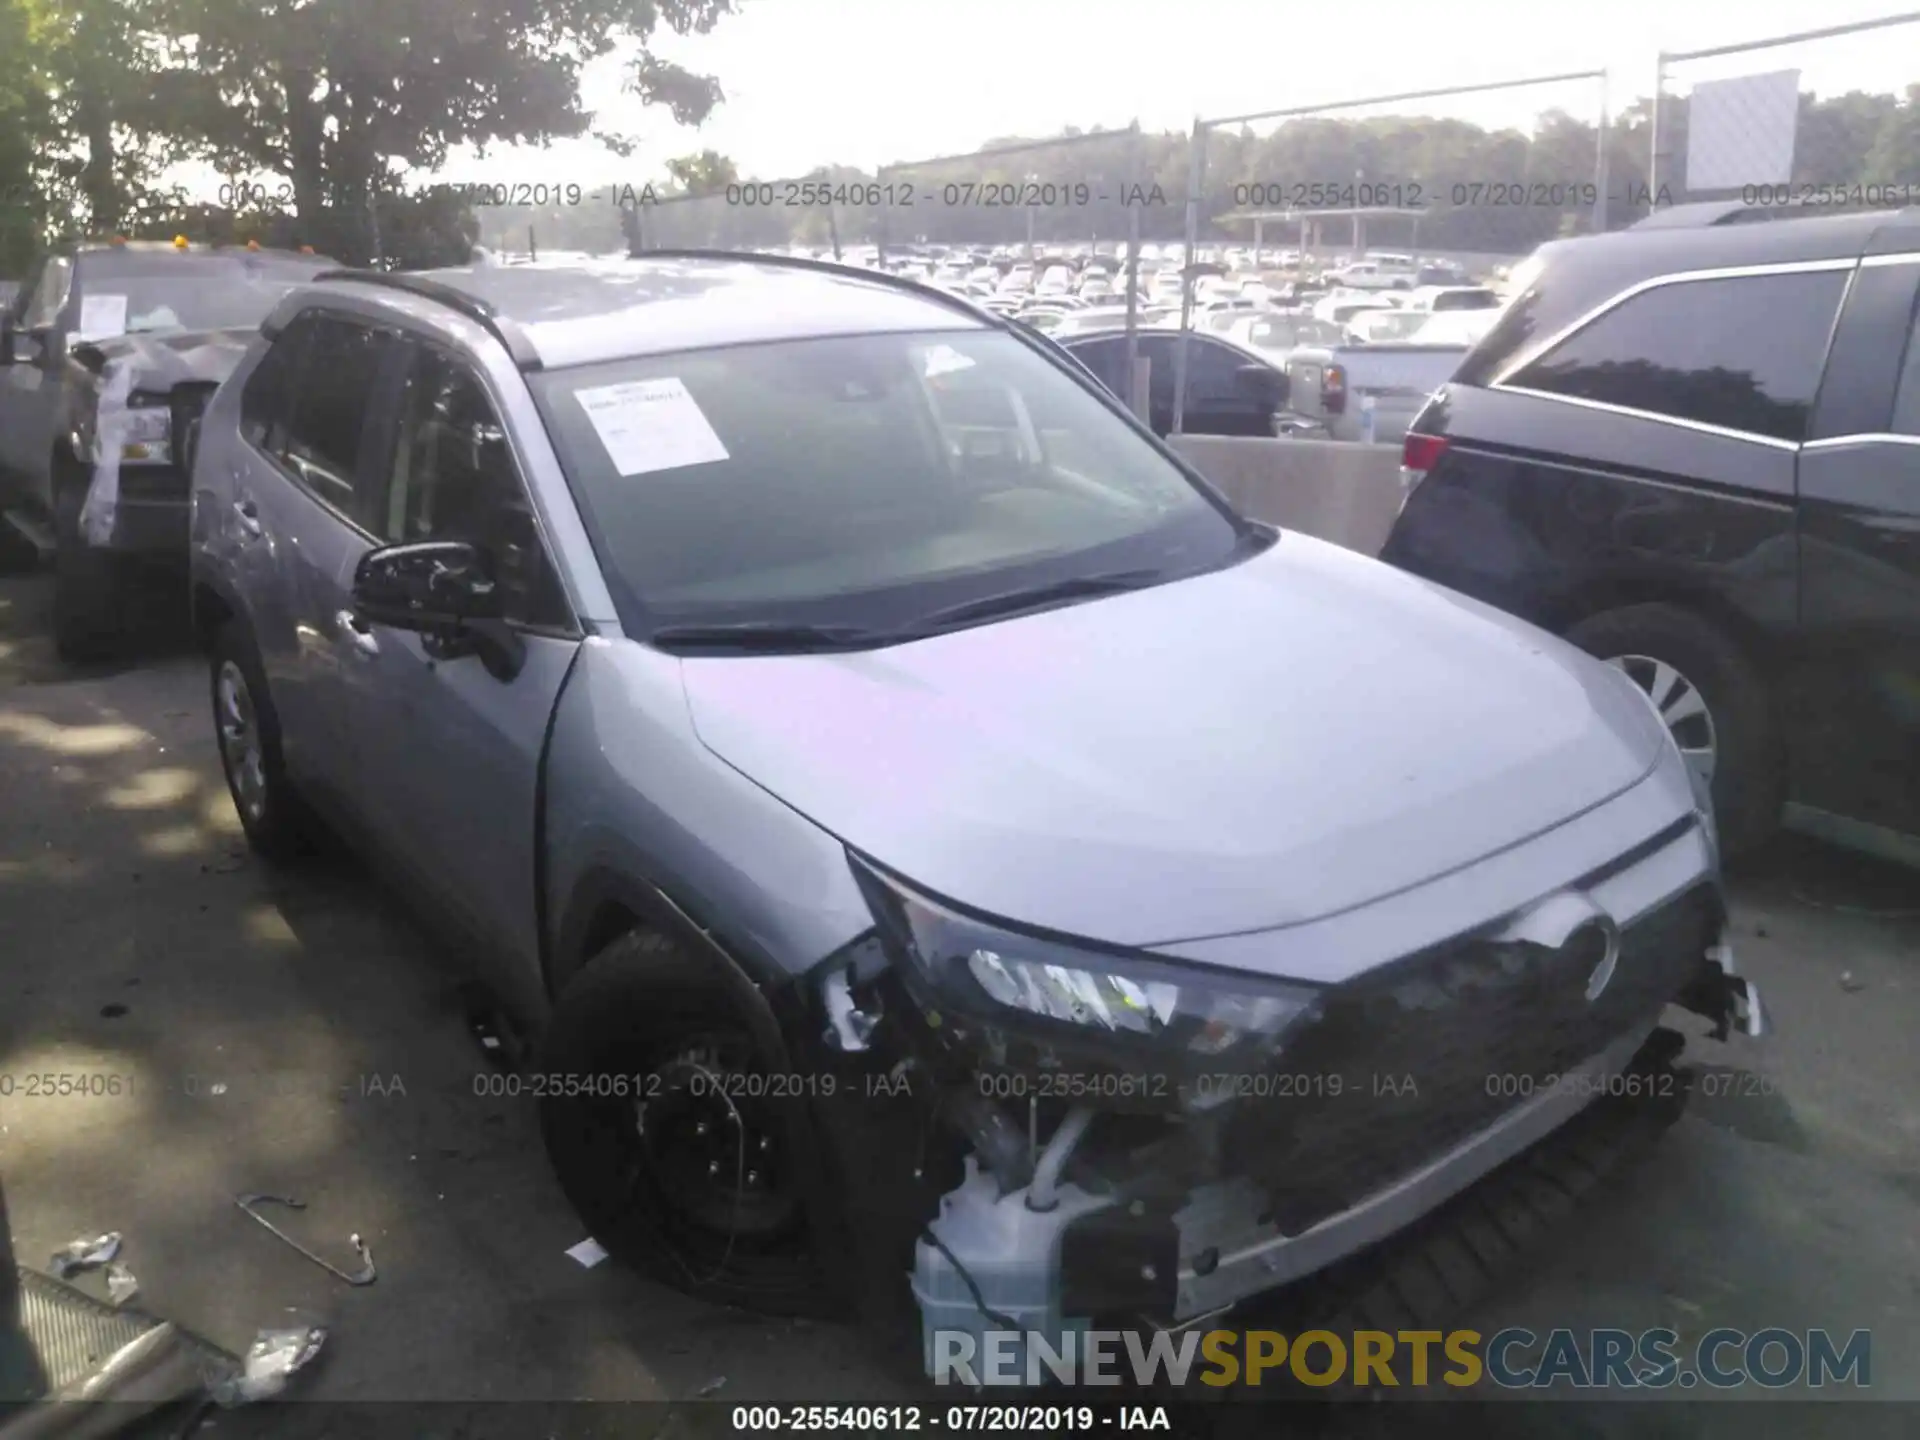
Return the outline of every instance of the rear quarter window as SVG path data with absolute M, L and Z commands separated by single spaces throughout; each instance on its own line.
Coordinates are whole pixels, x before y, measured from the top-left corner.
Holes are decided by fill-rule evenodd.
M 1848 271 L 1834 269 L 1681 281 L 1656 286 L 1615 305 L 1500 382 L 1505 385 L 1781 440 L 1803 440 Z M 1516 319 L 1510 311 L 1495 330 Z

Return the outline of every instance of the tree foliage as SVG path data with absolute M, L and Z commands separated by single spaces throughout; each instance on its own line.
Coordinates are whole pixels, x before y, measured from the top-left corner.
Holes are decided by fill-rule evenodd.
M 46 221 L 62 210 L 82 212 L 95 228 L 112 228 L 132 212 L 146 178 L 171 160 L 198 159 L 245 183 L 264 175 L 285 182 L 267 191 L 320 247 L 351 261 L 365 260 L 388 234 L 436 233 L 449 243 L 471 220 L 448 226 L 447 194 L 403 194 L 410 174 L 432 173 L 456 148 L 538 143 L 585 134 L 591 119 L 579 102 L 583 67 L 618 50 L 627 55 L 626 90 L 687 124 L 699 123 L 724 96 L 716 80 L 665 60 L 649 48 L 662 32 L 703 34 L 736 9 L 739 0 L 0 0 L 0 38 L 24 40 L 0 49 L 0 108 L 0 117 L 26 111 L 40 167 L 73 194 L 49 185 Z

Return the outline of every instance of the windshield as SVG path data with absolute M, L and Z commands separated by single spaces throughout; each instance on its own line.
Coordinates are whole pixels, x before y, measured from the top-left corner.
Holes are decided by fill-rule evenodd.
M 624 624 L 637 633 L 661 625 L 829 624 L 893 630 L 979 597 L 1124 568 L 1174 578 L 1223 565 L 1236 556 L 1242 529 L 1082 382 L 1011 334 L 988 330 L 821 338 L 638 358 L 529 377 L 565 470 L 585 513 Z
M 257 276 L 245 274 L 237 270 L 174 276 L 146 275 L 99 279 L 89 283 L 81 297 L 82 326 L 86 339 L 103 339 L 118 335 L 173 330 L 204 330 L 255 327 L 268 315 L 281 297 L 305 279 L 298 275 Z

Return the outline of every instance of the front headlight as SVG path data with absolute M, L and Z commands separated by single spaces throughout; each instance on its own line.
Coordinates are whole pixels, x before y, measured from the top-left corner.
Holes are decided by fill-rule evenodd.
M 1139 953 L 1012 931 L 929 899 L 852 855 L 854 873 L 872 909 L 888 952 L 899 960 L 910 988 L 927 1004 L 949 1007 L 996 1024 L 1111 1037 L 1121 1043 L 1148 1044 L 1164 1056 L 1169 1050 L 1209 1062 L 1275 1054 L 1289 1033 L 1318 1016 L 1318 989 L 1234 972 L 1227 974 Z

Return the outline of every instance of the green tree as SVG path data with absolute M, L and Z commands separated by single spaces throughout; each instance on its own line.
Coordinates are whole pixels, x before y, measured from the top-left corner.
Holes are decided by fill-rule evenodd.
M 1909 186 L 1920 185 L 1920 84 L 1908 85 L 1904 100 L 1886 114 L 1864 162 L 1860 179 L 1871 184 Z
M 591 118 L 579 105 L 579 78 L 585 65 L 623 46 L 632 49 L 625 86 L 645 103 L 664 105 L 680 124 L 698 124 L 723 97 L 718 82 L 654 55 L 648 47 L 663 26 L 678 35 L 705 33 L 737 8 L 738 0 L 468 0 L 458 8 L 437 0 L 150 0 L 159 14 L 165 62 L 152 87 L 195 154 L 241 176 L 266 173 L 285 178 L 301 222 L 331 228 L 330 247 L 341 259 L 362 259 L 371 248 L 374 199 L 400 190 L 402 175 L 436 171 L 456 147 L 540 142 L 586 134 Z M 627 137 L 601 137 L 620 146 Z

